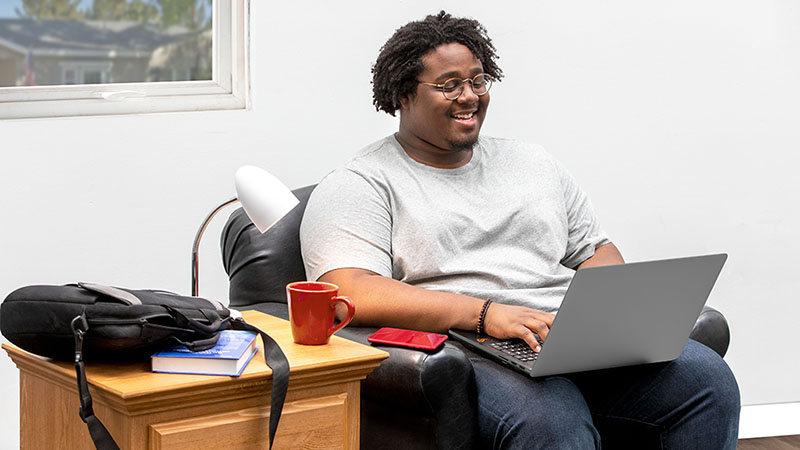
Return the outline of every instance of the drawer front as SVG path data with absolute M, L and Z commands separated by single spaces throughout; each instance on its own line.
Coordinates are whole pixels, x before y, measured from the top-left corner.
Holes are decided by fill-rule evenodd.
M 269 448 L 268 431 L 269 407 L 257 407 L 237 411 L 151 425 L 149 429 L 149 449 L 154 450 L 265 450 Z M 347 418 L 347 393 L 288 402 L 284 405 L 273 449 L 332 449 L 357 448 L 357 443 L 347 442 L 349 424 Z

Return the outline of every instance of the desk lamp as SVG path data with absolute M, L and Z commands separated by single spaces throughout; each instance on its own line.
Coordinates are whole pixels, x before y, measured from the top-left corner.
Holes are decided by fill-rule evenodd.
M 224 202 L 211 211 L 202 223 L 194 239 L 192 255 L 192 296 L 198 296 L 198 250 L 200 241 L 205 230 L 209 223 L 218 212 L 227 206 L 239 201 L 247 215 L 261 233 L 265 232 L 280 220 L 300 202 L 289 189 L 275 177 L 266 171 L 255 166 L 243 166 L 236 171 L 235 178 L 235 185 L 237 196 Z

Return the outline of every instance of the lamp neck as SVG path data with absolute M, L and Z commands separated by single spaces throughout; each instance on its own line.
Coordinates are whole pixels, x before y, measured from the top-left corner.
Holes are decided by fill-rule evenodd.
M 217 213 L 224 208 L 229 205 L 239 201 L 238 198 L 234 197 L 222 203 L 209 213 L 198 230 L 194 240 L 192 254 L 192 296 L 198 296 L 199 288 L 199 268 L 198 251 L 201 239 L 205 230 L 210 222 Z

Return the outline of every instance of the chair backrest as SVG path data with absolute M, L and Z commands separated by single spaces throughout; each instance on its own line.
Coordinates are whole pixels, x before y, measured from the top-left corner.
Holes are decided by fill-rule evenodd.
M 315 186 L 311 185 L 292 191 L 301 202 L 279 222 L 262 235 L 240 207 L 229 218 L 221 234 L 221 246 L 223 265 L 229 277 L 229 298 L 231 307 L 240 307 L 267 302 L 286 303 L 285 285 L 291 282 L 305 280 L 306 276 L 300 249 L 299 228 L 308 199 Z

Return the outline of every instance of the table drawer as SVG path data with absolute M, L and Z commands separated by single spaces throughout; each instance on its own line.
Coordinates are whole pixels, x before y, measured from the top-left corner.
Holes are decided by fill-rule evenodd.
M 149 450 L 217 450 L 221 449 L 252 450 L 268 450 L 268 429 L 269 407 L 257 407 L 242 410 L 156 424 L 149 426 Z M 346 447 L 347 431 L 347 394 L 339 394 L 295 401 L 285 403 L 273 449 L 341 449 Z

